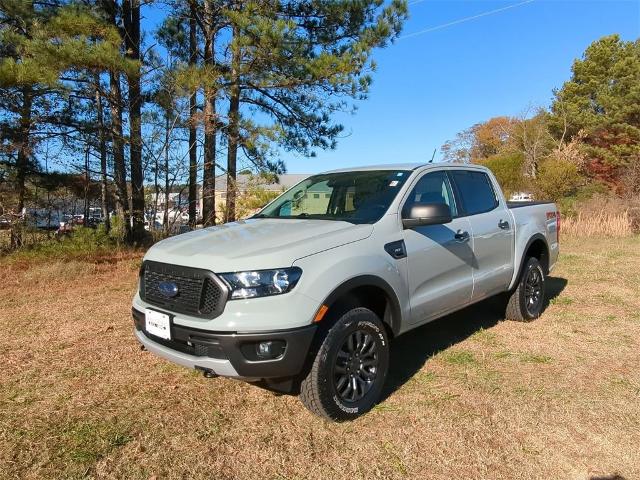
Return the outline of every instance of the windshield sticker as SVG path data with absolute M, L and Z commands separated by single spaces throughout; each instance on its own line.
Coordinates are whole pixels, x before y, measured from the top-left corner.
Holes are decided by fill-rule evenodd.
M 398 181 L 394 180 L 395 181 L 391 181 L 389 185 L 390 187 L 394 187 L 398 185 L 399 183 Z
M 399 172 L 395 175 L 398 177 L 402 177 L 404 174 L 404 172 Z

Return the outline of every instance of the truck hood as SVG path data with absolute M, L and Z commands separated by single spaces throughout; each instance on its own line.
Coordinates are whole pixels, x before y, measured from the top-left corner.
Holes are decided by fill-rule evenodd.
M 297 259 L 367 238 L 373 232 L 373 224 L 356 225 L 341 221 L 298 219 L 250 219 L 193 231 L 166 239 L 154 245 L 145 256 L 145 260 L 149 260 L 197 268 L 205 268 L 219 273 L 223 272 L 277 268 L 290 266 Z

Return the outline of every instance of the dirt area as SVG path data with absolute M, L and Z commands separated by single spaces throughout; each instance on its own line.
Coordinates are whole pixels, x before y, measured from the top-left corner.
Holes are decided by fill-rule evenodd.
M 124 254 L 88 261 L 60 261 L 6 258 L 0 261 L 0 477 L 7 478 L 396 478 L 559 479 L 640 478 L 640 237 L 610 240 L 563 240 L 561 261 L 549 280 L 550 305 L 540 320 L 526 324 L 503 321 L 498 303 L 490 300 L 432 323 L 394 341 L 391 371 L 384 400 L 371 412 L 353 423 L 331 424 L 313 416 L 294 397 L 277 395 L 230 379 L 208 379 L 142 352 L 133 337 L 130 310 L 140 259 L 139 254 Z

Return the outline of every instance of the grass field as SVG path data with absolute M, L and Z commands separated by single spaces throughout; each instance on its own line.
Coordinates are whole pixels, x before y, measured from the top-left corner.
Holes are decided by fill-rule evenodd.
M 398 339 L 393 346 L 391 371 L 385 398 L 372 412 L 352 423 L 329 424 L 309 414 L 294 397 L 281 396 L 229 379 L 209 380 L 140 351 L 131 331 L 130 302 L 135 286 L 140 256 L 126 253 L 93 261 L 47 261 L 6 258 L 0 261 L 0 474 L 4 478 L 332 478 L 535 479 L 640 478 L 640 237 L 610 240 L 563 240 L 561 261 L 549 280 L 550 305 L 540 320 L 527 324 L 503 321 L 497 303 L 489 301 L 432 323 Z

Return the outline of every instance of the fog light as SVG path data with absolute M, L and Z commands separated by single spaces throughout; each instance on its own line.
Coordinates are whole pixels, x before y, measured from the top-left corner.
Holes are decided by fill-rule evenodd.
M 271 356 L 273 342 L 269 341 L 267 342 L 260 342 L 257 346 L 257 355 L 260 357 L 266 358 L 270 358 Z
M 283 354 L 285 346 L 285 342 L 281 341 L 264 341 L 256 344 L 256 354 L 258 358 L 263 359 L 274 359 L 279 357 Z

